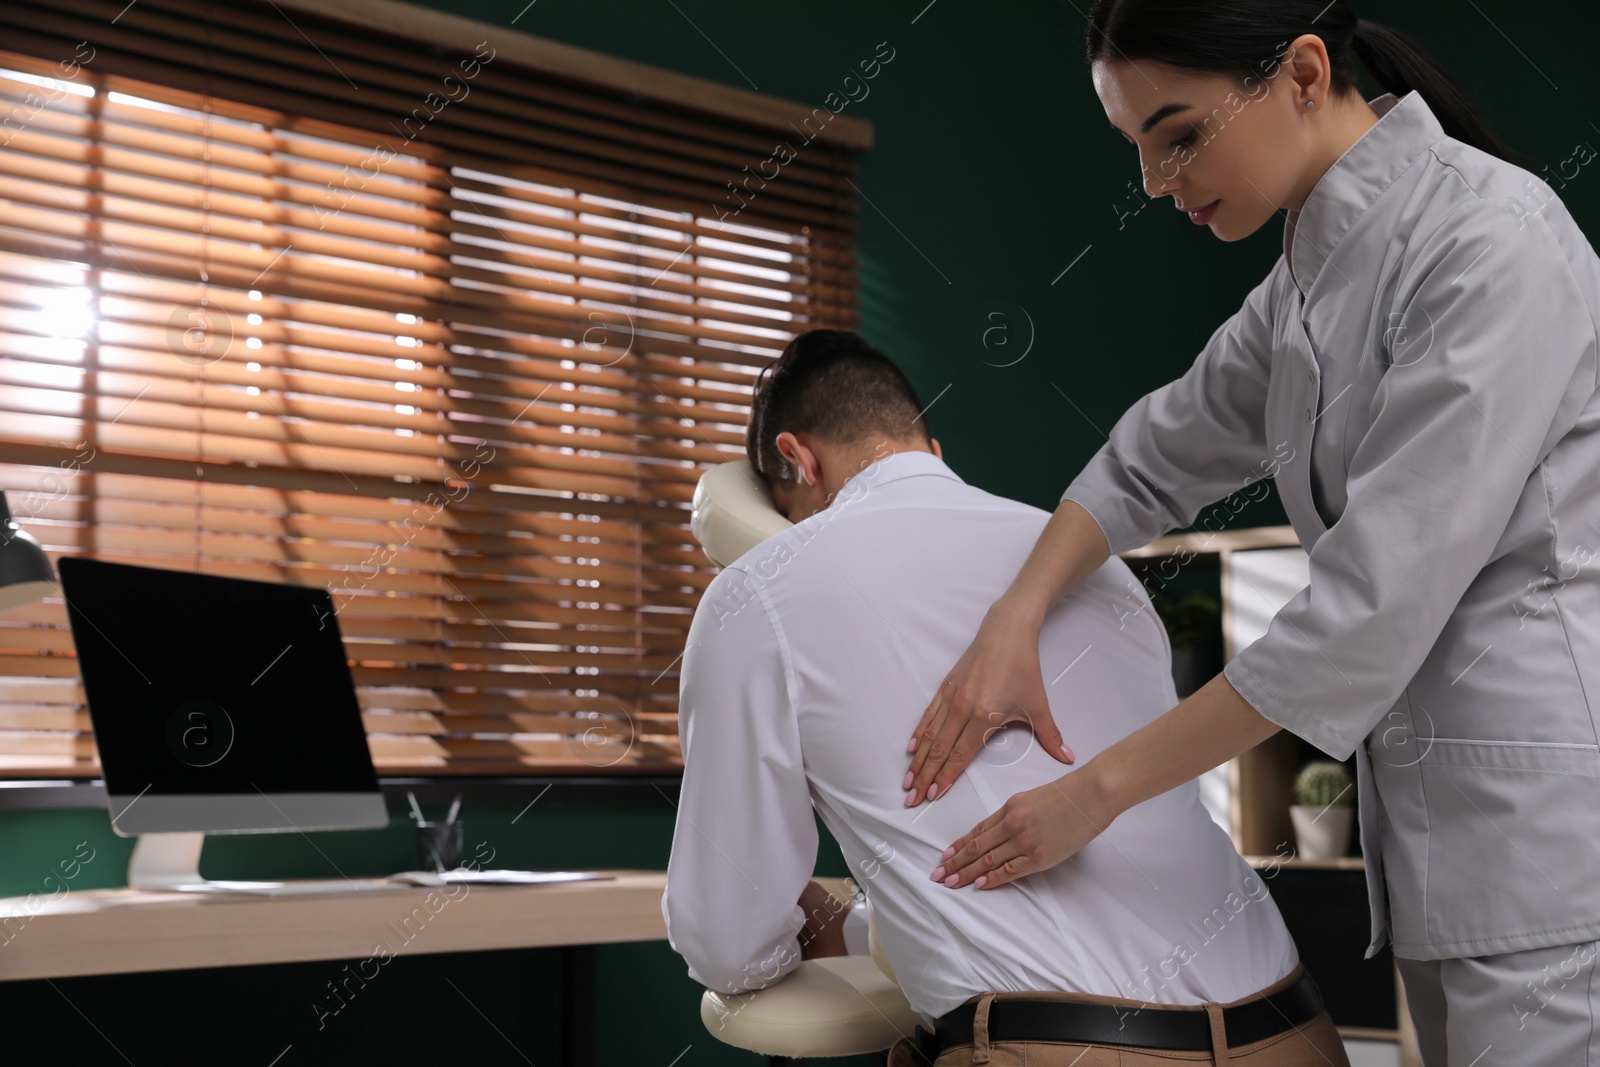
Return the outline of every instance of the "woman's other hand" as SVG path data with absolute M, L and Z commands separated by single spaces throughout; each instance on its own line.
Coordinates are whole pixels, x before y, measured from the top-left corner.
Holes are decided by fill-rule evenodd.
M 942 864 L 931 873 L 932 879 L 954 889 L 973 883 L 980 889 L 994 888 L 1033 873 L 1054 867 L 1079 851 L 1103 831 L 1116 815 L 1097 794 L 1091 774 L 1076 772 L 1016 795 L 945 850 Z
M 978 754 L 989 735 L 1011 722 L 1027 722 L 1046 751 L 1065 764 L 1075 760 L 1051 714 L 1042 677 L 1038 646 L 1045 615 L 1051 605 L 1107 560 L 1111 550 L 1094 516 L 1074 500 L 1062 499 L 1009 589 L 989 608 L 973 641 L 927 706 L 907 745 L 914 756 L 903 783 L 907 807 L 940 797 Z
M 1042 616 L 1003 597 L 986 615 L 975 638 L 928 705 L 907 746 L 914 755 L 902 787 L 908 789 L 907 807 L 940 796 L 973 760 L 993 732 L 1012 722 L 1027 722 L 1045 750 L 1066 764 L 1075 759 L 1052 715 L 1042 677 L 1038 647 Z

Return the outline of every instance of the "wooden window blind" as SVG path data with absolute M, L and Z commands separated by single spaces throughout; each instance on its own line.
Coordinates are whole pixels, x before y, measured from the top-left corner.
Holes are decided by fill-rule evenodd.
M 754 375 L 799 331 L 856 325 L 854 157 L 871 132 L 861 120 L 687 79 L 430 12 L 365 0 L 383 26 L 422 25 L 427 44 L 367 23 L 320 16 L 303 3 L 204 3 L 197 0 L 7 0 L 0 13 L 0 471 L 14 516 L 49 552 L 327 588 L 334 594 L 375 761 L 383 774 L 647 773 L 677 768 L 677 670 L 691 613 L 713 573 L 686 526 L 693 486 L 706 465 L 741 455 Z M 94 776 L 98 770 L 62 602 L 51 600 L 0 616 L 0 776 Z M 773 174 L 775 143 L 799 148 Z

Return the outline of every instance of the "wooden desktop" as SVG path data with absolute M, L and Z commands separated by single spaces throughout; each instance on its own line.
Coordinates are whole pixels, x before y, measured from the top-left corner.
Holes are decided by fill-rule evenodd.
M 76 890 L 43 902 L 24 897 L 0 899 L 0 916 L 7 916 L 5 951 L 0 952 L 0 981 L 333 959 L 368 959 L 384 944 L 394 955 L 514 948 L 591 945 L 601 943 L 666 939 L 661 903 L 666 874 L 647 871 L 606 871 L 611 880 L 527 885 L 480 884 L 279 897 L 115 889 Z

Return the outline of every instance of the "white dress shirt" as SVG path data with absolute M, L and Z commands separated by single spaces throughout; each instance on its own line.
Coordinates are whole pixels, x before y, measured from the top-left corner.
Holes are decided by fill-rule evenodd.
M 1309 559 L 1310 584 L 1279 611 L 1265 634 L 1225 666 L 1226 679 L 1264 716 L 1340 759 L 1356 755 L 1362 838 L 1372 915 L 1369 956 L 1389 937 L 1405 958 L 1472 957 L 1594 940 L 1600 927 L 1600 706 L 1600 569 L 1593 563 L 1600 537 L 1600 258 L 1551 185 L 1525 170 L 1448 136 L 1419 92 L 1370 100 L 1380 119 L 1329 168 L 1285 227 L 1282 256 L 1180 378 L 1136 401 L 1064 494 L 1089 509 L 1117 553 L 1194 522 L 1206 530 L 1229 526 L 1249 483 L 1270 475 Z
M 681 680 L 680 724 L 685 767 L 663 908 L 671 943 L 698 982 L 728 994 L 765 987 L 795 968 L 804 913 L 796 902 L 815 866 L 818 843 L 813 808 L 839 843 L 852 876 L 868 893 L 884 950 L 912 1007 L 934 1017 L 985 991 L 1070 990 L 1161 1003 L 1228 1002 L 1284 978 L 1298 962 L 1295 947 L 1267 890 L 1202 806 L 1193 781 L 1127 811 L 1076 856 L 1049 870 L 991 890 L 947 888 L 929 879 L 944 849 L 1014 794 L 1049 783 L 1072 770 L 1042 751 L 1024 725 L 1001 728 L 945 796 L 910 809 L 904 806 L 908 738 L 940 681 L 970 643 L 984 614 L 1014 578 L 1049 518 L 1048 512 L 971 487 L 931 453 L 907 452 L 884 456 L 850 478 L 829 507 L 754 548 L 712 580 L 689 630 Z M 1041 665 L 1055 718 L 1082 762 L 1176 705 L 1166 631 L 1128 567 L 1114 556 L 1048 612 L 1040 638 Z

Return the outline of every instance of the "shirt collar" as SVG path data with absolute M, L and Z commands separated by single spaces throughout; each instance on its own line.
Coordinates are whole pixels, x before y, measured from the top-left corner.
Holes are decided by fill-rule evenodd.
M 1289 212 L 1284 232 L 1284 253 L 1301 294 L 1307 293 L 1342 238 L 1377 199 L 1426 150 L 1447 135 L 1419 91 L 1412 90 L 1400 98 L 1389 92 L 1368 101 L 1380 120 L 1361 137 L 1320 177 L 1301 210 Z
M 876 487 L 910 477 L 925 475 L 931 475 L 959 482 L 964 482 L 955 472 L 938 457 L 929 452 L 912 450 L 893 453 L 875 461 L 847 480 L 846 485 L 860 477 L 869 486 Z M 844 496 L 844 490 L 842 486 L 839 495 Z

